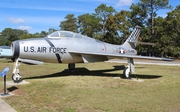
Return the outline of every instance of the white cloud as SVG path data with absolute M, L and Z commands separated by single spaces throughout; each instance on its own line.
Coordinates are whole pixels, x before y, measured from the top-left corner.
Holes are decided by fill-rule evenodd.
M 20 26 L 16 29 L 26 30 L 28 31 L 33 29 L 31 28 L 33 27 L 27 26 Z
M 75 1 L 64 1 L 66 0 L 59 2 L 59 0 L 53 0 L 53 3 L 52 0 L 12 0 L 14 1 L 10 0 L 11 1 L 7 0 L 0 0 L 0 7 L 5 8 L 10 8 L 27 9 L 43 10 L 47 10 L 62 11 L 79 12 L 87 12 L 88 10 L 85 11 L 86 8 L 88 4 L 87 4 L 84 6 L 83 6 L 80 4 L 79 4 Z M 82 9 L 83 8 L 83 11 Z
M 20 18 L 10 18 L 7 20 L 14 24 L 22 24 L 26 22 L 26 21 Z
M 133 2 L 133 0 L 119 0 L 117 4 L 115 5 L 118 6 L 130 6 Z

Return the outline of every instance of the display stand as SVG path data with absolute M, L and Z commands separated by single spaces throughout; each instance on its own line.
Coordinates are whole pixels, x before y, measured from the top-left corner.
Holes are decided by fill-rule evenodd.
M 4 77 L 4 94 L 1 95 L 5 96 L 3 95 L 8 95 L 8 93 L 6 91 L 6 76 L 7 72 L 11 69 L 8 67 L 6 67 L 0 74 L 1 77 Z

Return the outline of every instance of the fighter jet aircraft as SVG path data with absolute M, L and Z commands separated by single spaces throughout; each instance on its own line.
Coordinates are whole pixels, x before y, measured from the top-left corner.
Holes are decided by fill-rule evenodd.
M 33 61 L 39 63 L 44 62 L 63 63 L 67 63 L 70 70 L 75 69 L 75 63 L 86 63 L 95 62 L 106 61 L 110 58 L 127 58 L 128 62 L 127 61 L 128 65 L 124 70 L 123 75 L 125 78 L 131 78 L 131 72 L 135 72 L 133 58 L 149 59 L 158 60 L 169 60 L 171 59 L 157 58 L 153 57 L 137 56 L 137 52 L 135 49 L 137 41 L 138 43 L 138 38 L 140 34 L 140 27 L 136 26 L 129 37 L 128 38 L 123 45 L 115 45 L 107 43 L 76 33 L 75 33 L 68 31 L 56 31 L 49 35 L 43 38 L 37 38 L 29 39 L 14 41 L 11 46 L 13 56 L 16 60 L 14 67 L 12 78 L 14 82 L 18 82 L 21 80 L 21 76 L 19 72 L 18 65 L 19 67 L 18 61 L 20 60 L 29 61 L 29 62 Z
M 0 58 L 8 58 L 12 57 L 11 47 L 9 46 L 0 46 Z

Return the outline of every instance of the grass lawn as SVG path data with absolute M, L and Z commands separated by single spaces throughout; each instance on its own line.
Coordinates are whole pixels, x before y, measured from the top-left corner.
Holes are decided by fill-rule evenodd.
M 126 112 L 180 112 L 180 77 L 179 66 L 169 66 L 147 65 L 135 65 L 137 77 L 144 82 L 139 82 L 131 80 L 128 80 L 117 78 L 122 75 L 124 66 L 126 64 L 112 63 L 103 62 L 101 63 L 76 64 L 76 71 L 71 71 L 67 69 L 67 64 L 56 64 L 46 63 L 43 65 L 29 65 L 23 64 L 19 67 L 22 77 L 27 81 L 31 83 L 26 85 L 8 86 L 7 89 L 16 95 L 9 97 L 3 99 L 15 109 L 19 112 L 59 112 L 121 112 L 119 111 Z M 0 60 L 0 70 L 3 70 L 7 66 L 11 68 L 7 75 L 7 80 L 10 82 L 13 68 L 13 62 L 5 60 Z M 3 91 L 3 79 L 1 76 L 0 81 L 0 88 L 1 94 Z

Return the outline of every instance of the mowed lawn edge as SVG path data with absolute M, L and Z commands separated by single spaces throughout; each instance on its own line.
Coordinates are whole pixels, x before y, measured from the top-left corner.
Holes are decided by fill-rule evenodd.
M 136 75 L 141 81 L 134 81 L 135 77 L 133 74 L 133 80 L 125 80 L 118 77 L 122 75 L 125 64 L 114 63 L 100 62 L 101 63 L 76 64 L 76 70 L 72 71 L 67 69 L 67 64 L 58 64 L 46 63 L 43 65 L 30 65 L 22 64 L 19 68 L 23 78 L 31 84 L 24 85 L 10 86 L 6 88 L 16 95 L 9 97 L 3 99 L 15 109 L 19 112 L 30 111 L 55 111 L 78 112 L 85 111 L 89 112 L 94 111 L 107 111 L 111 112 L 118 111 L 142 111 L 140 112 L 149 111 L 180 111 L 180 86 L 179 78 L 180 80 L 178 69 L 179 71 L 179 66 L 170 66 L 148 65 L 135 65 L 136 71 Z M 1 60 L 0 68 L 1 70 L 6 67 L 10 67 L 10 70 L 7 75 L 7 81 L 11 80 L 11 78 L 13 67 L 13 62 L 6 60 Z M 3 92 L 3 78 L 1 78 L 0 90 Z

